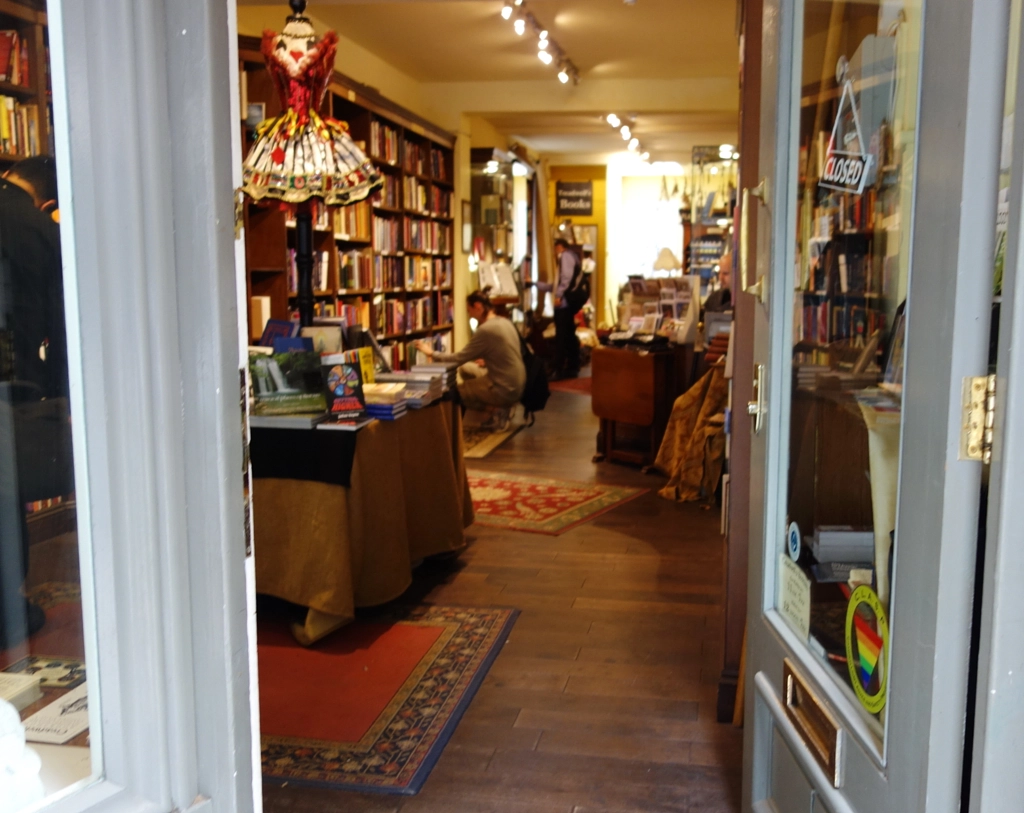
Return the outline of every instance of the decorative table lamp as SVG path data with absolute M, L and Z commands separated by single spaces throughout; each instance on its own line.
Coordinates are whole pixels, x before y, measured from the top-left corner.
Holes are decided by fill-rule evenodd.
M 680 261 L 668 247 L 661 249 L 661 250 L 653 265 L 653 270 L 670 272 L 679 270 L 683 267 Z
M 292 11 L 281 34 L 265 30 L 261 48 L 267 67 L 279 94 L 284 111 L 280 116 L 263 121 L 257 128 L 255 142 L 243 164 L 243 191 L 254 200 L 274 199 L 295 210 L 296 224 L 296 257 L 300 324 L 304 327 L 312 324 L 314 304 L 312 284 L 313 250 L 312 210 L 315 201 L 327 207 L 351 205 L 364 199 L 383 185 L 381 177 L 367 157 L 351 138 L 345 123 L 318 114 L 332 74 L 338 39 L 335 32 L 329 31 L 318 41 L 311 22 L 304 14 L 307 0 L 288 0 Z

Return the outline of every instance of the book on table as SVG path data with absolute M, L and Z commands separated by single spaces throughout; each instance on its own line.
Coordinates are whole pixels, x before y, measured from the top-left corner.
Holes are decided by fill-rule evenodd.
M 326 392 L 327 412 L 333 419 L 348 420 L 359 420 L 366 416 L 366 404 L 363 389 L 363 376 L 358 358 L 348 354 L 333 354 L 322 356 L 322 374 Z

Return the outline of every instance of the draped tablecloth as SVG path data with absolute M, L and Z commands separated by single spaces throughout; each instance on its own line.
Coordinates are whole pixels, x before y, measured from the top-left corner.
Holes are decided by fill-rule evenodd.
M 448 401 L 410 412 L 395 422 L 377 421 L 358 431 L 348 486 L 310 480 L 253 477 L 253 528 L 257 590 L 309 608 L 303 625 L 295 624 L 292 631 L 300 642 L 309 644 L 353 620 L 355 608 L 379 605 L 397 598 L 410 586 L 412 565 L 425 557 L 460 550 L 465 546 L 464 529 L 473 522 L 474 515 L 464 461 L 460 408 Z M 312 432 L 315 438 L 328 434 L 330 430 L 295 430 Z M 321 469 L 331 461 L 315 460 L 310 464 Z M 329 443 L 320 454 L 330 454 Z M 254 432 L 253 447 L 260 441 Z

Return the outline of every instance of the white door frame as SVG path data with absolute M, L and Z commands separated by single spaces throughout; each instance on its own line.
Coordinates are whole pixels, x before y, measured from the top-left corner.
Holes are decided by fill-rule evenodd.
M 233 223 L 234 139 L 238 137 L 229 79 L 237 69 L 229 55 L 234 0 L 51 0 L 48 11 L 68 322 L 71 393 L 89 672 L 94 753 L 102 754 L 102 778 L 48 806 L 52 811 L 252 811 L 253 793 L 242 486 L 242 435 L 239 408 L 238 322 Z
M 1024 792 L 1024 773 L 1021 769 L 1022 732 L 1024 728 L 1024 699 L 1020 687 L 1024 676 L 1024 648 L 1020 634 L 1024 623 L 1024 596 L 1018 583 L 1024 570 L 1024 526 L 1020 518 L 1020 496 L 1024 491 L 1024 356 L 1020 351 L 1024 344 L 1024 128 L 1018 112 L 1013 135 L 1009 218 L 1003 279 L 997 367 L 997 401 L 992 464 L 990 472 L 984 571 L 982 575 L 982 607 L 971 783 L 970 813 L 998 813 L 1017 809 Z M 1018 52 L 1014 112 L 1024 110 L 1024 65 Z

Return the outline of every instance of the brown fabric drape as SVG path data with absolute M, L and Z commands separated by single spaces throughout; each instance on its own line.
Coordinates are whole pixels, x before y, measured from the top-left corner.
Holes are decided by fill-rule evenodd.
M 717 484 L 724 456 L 724 423 L 721 417 L 727 403 L 728 385 L 722 366 L 715 366 L 675 402 L 655 464 L 657 468 L 669 477 L 669 483 L 658 492 L 664 498 L 677 501 L 694 501 L 710 497 Z
M 267 478 L 253 480 L 254 532 L 257 590 L 309 608 L 305 631 L 295 635 L 306 644 L 353 619 L 355 607 L 374 606 L 395 599 L 410 586 L 412 563 L 427 556 L 459 550 L 465 545 L 464 530 L 474 518 L 464 460 L 460 409 L 447 402 L 420 410 L 412 410 L 396 422 L 374 422 L 359 432 L 350 488 L 316 482 Z
M 556 275 L 552 229 L 552 216 L 549 199 L 549 182 L 548 163 L 542 160 L 537 163 L 535 188 L 536 192 L 536 211 L 537 269 L 536 277 L 538 281 L 554 285 Z

